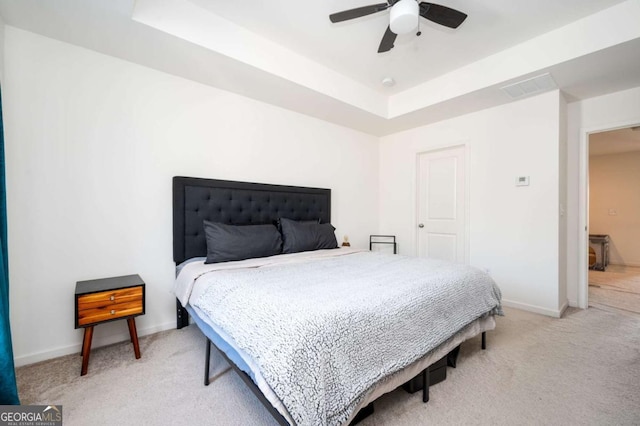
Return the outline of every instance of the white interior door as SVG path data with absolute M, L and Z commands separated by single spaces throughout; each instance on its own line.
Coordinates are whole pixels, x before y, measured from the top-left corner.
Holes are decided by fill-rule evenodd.
M 419 154 L 418 165 L 418 203 L 417 226 L 418 256 L 434 258 L 460 263 L 465 263 L 465 232 L 466 228 L 465 217 L 465 146 L 446 149 Z

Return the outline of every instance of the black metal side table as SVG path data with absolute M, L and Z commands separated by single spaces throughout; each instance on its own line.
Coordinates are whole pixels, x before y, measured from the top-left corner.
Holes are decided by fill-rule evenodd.
M 370 235 L 369 249 L 370 251 L 373 249 L 373 245 L 381 244 L 384 245 L 391 245 L 393 248 L 393 254 L 397 254 L 397 250 L 398 244 L 397 244 L 395 235 Z

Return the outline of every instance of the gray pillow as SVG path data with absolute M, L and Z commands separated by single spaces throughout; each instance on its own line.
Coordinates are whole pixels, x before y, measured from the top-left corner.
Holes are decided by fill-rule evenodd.
M 280 219 L 283 242 L 283 253 L 292 253 L 324 249 L 333 249 L 338 247 L 336 238 L 334 233 L 335 229 L 330 223 L 321 224 L 313 222 L 299 222 L 284 218 Z
M 318 219 L 306 220 L 294 220 L 298 223 L 312 223 L 317 224 L 321 223 L 321 221 L 319 217 Z M 282 232 L 281 220 L 283 219 L 292 220 L 294 219 L 282 218 L 280 218 L 275 221 L 274 220 L 274 225 L 277 227 L 279 232 Z
M 206 221 L 205 219 L 204 224 L 205 235 L 207 246 L 207 253 L 206 264 L 265 257 L 280 254 L 282 249 L 282 238 L 276 227 L 271 224 L 238 226 Z

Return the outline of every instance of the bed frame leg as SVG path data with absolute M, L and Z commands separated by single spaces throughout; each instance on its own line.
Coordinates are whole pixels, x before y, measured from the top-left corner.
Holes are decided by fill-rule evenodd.
M 210 364 L 211 346 L 211 342 L 209 338 L 206 338 L 206 349 L 205 362 L 204 381 L 204 385 L 207 386 L 210 384 L 209 374 L 210 372 Z
M 484 332 L 482 332 L 482 336 L 481 349 L 484 350 L 486 349 L 486 331 Z
M 461 344 L 457 346 L 451 351 L 447 354 L 447 366 L 454 368 L 456 368 L 457 363 L 457 359 L 460 349 Z
M 178 299 L 176 299 L 176 313 L 177 329 L 180 329 L 189 325 L 189 319 L 187 310 L 184 308 Z
M 423 370 L 422 374 L 423 382 L 423 403 L 427 403 L 429 400 L 429 384 L 430 380 L 429 367 L 428 367 Z

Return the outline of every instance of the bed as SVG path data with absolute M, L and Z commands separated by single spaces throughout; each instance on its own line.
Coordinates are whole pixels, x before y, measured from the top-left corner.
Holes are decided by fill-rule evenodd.
M 358 249 L 321 247 L 312 251 L 291 251 L 292 229 L 328 229 L 331 219 L 331 191 L 327 189 L 272 185 L 183 177 L 173 179 L 174 215 L 174 260 L 178 268 L 175 288 L 178 329 L 189 325 L 189 315 L 206 336 L 205 381 L 207 385 L 211 344 L 215 346 L 280 424 L 347 424 L 372 409 L 372 402 L 378 397 L 418 378 L 423 382 L 423 401 L 428 401 L 429 367 L 456 350 L 463 341 L 481 334 L 484 349 L 485 332 L 495 327 L 494 315 L 501 314 L 499 290 L 488 276 L 477 269 L 445 262 L 366 252 Z M 207 264 L 202 259 L 211 255 L 212 230 L 233 228 L 235 232 L 275 227 L 279 224 L 284 254 L 244 258 Z M 237 254 L 238 246 L 230 249 Z

